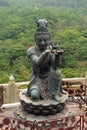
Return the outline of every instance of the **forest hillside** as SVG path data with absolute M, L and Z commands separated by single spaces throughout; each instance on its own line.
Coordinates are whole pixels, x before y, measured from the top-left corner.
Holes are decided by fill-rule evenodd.
M 29 46 L 31 46 L 35 44 L 34 39 L 34 35 L 36 28 L 36 21 L 41 18 L 43 18 L 47 19 L 49 23 L 48 27 L 51 33 L 51 42 L 54 43 L 60 41 L 60 47 L 61 49 L 65 49 L 65 53 L 62 57 L 61 67 L 62 73 L 62 77 L 78 77 L 85 76 L 85 72 L 87 71 L 87 0 L 43 0 L 45 1 L 39 0 L 0 0 L 0 83 L 4 83 L 8 81 L 8 79 L 11 74 L 15 77 L 16 81 L 28 81 L 31 74 L 31 69 L 32 71 L 31 65 L 27 58 L 26 54 L 26 50 L 27 50 Z

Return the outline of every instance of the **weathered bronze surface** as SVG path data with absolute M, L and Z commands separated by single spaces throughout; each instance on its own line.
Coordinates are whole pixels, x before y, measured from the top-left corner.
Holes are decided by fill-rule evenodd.
M 33 68 L 32 77 L 30 83 L 28 86 L 27 93 L 28 96 L 31 97 L 31 100 L 36 101 L 34 100 L 43 99 L 41 100 L 48 99 L 53 99 L 59 102 L 61 101 L 61 97 L 63 93 L 64 95 L 62 88 L 62 81 L 61 72 L 59 68 L 60 67 L 61 57 L 62 53 L 63 55 L 63 50 L 60 50 L 58 44 L 54 45 L 56 44 L 51 45 L 50 42 L 50 33 L 47 28 L 47 24 L 48 22 L 44 19 L 39 19 L 37 23 L 37 29 L 35 35 L 35 39 L 36 45 L 32 47 L 30 47 L 27 51 L 27 55 L 30 60 L 32 64 L 32 70 Z
M 27 51 L 27 55 L 29 59 L 29 60 L 32 64 L 32 76 L 26 92 L 22 91 L 20 94 L 20 100 L 22 105 L 24 109 L 30 113 L 38 115 L 47 115 L 54 114 L 60 112 L 64 109 L 65 103 L 68 98 L 68 94 L 62 89 L 62 78 L 60 69 L 61 55 L 62 55 L 64 51 L 59 49 L 59 44 L 51 44 L 50 37 L 50 33 L 47 27 L 48 22 L 44 19 L 39 19 L 37 23 L 37 28 L 35 34 L 35 40 L 36 44 L 28 49 Z

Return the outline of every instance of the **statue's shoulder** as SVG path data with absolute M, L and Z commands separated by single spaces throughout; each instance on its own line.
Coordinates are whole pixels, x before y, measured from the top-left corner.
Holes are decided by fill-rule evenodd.
M 33 46 L 31 48 L 30 46 L 27 50 L 27 54 L 29 58 L 31 55 L 36 53 L 36 49 L 35 48 L 37 47 Z
M 27 51 L 31 51 L 35 50 L 35 46 L 30 46 L 32 47 L 29 47 Z

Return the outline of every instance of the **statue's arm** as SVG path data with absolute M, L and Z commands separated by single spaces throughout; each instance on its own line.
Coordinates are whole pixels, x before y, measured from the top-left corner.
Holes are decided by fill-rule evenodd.
M 27 50 L 27 54 L 28 58 L 32 61 L 31 62 L 37 66 L 39 66 L 43 64 L 49 55 L 50 51 L 51 50 L 47 50 L 40 54 L 42 55 L 38 56 L 36 52 L 34 47 L 32 47 Z
M 31 55 L 30 58 L 32 62 L 38 66 L 41 66 L 44 62 L 48 56 L 49 54 L 49 50 L 47 50 L 44 52 L 39 56 L 38 56 L 34 54 Z

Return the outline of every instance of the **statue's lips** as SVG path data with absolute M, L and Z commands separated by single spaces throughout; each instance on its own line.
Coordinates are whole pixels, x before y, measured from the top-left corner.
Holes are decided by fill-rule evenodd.
M 44 45 L 40 45 L 39 48 L 42 49 L 46 49 L 48 47 Z

